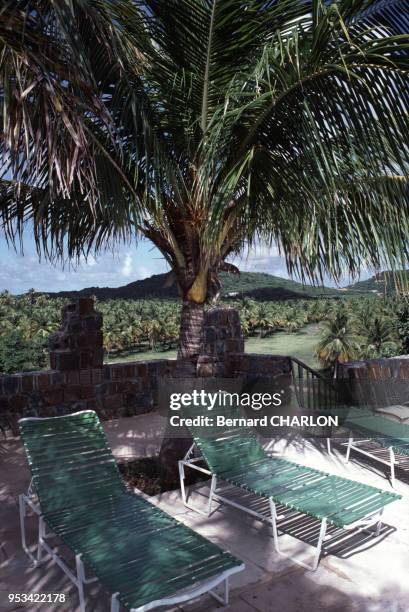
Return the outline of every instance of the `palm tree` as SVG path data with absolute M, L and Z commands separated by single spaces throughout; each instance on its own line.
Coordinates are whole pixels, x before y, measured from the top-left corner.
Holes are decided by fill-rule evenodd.
M 396 327 L 391 319 L 384 316 L 374 315 L 368 323 L 367 327 L 361 331 L 363 342 L 363 352 L 366 357 L 379 357 L 382 349 L 394 350 L 397 351 L 398 347 Z
M 178 356 L 194 360 L 198 355 L 204 303 L 219 290 L 218 271 L 233 268 L 225 260 L 255 242 L 277 242 L 290 271 L 315 279 L 327 272 L 337 279 L 345 268 L 356 274 L 361 265 L 398 267 L 408 256 L 409 212 L 407 190 L 409 103 L 407 93 L 409 64 L 405 0 L 244 0 L 71 0 L 5 0 L 0 10 L 0 89 L 1 157 L 4 161 L 0 191 L 0 216 L 9 241 L 20 241 L 24 224 L 32 226 L 38 249 L 50 258 L 78 258 L 124 241 L 145 237 L 155 244 L 168 264 L 183 301 Z
M 326 368 L 331 367 L 336 368 L 337 364 L 345 362 L 358 357 L 360 353 L 360 347 L 352 323 L 347 314 L 341 311 L 323 323 L 322 337 L 315 350 L 317 356 L 320 361 Z

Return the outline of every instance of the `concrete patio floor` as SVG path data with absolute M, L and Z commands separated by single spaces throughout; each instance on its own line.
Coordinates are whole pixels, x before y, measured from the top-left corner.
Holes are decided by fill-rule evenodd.
M 361 533 L 343 540 L 339 539 L 325 551 L 318 570 L 313 574 L 274 552 L 271 530 L 268 525 L 235 509 L 215 503 L 215 510 L 209 519 L 183 506 L 178 491 L 166 493 L 148 499 L 184 523 L 244 561 L 247 569 L 231 579 L 231 601 L 225 611 L 240 612 L 409 612 L 409 478 L 405 476 L 397 482 L 396 491 L 402 494 L 403 498 L 387 507 L 384 514 L 385 527 L 378 539 Z M 76 591 L 59 568 L 47 562 L 39 568 L 33 568 L 21 549 L 18 519 L 18 495 L 27 489 L 30 478 L 21 443 L 15 438 L 0 443 L 0 611 L 23 610 L 47 612 L 78 612 L 78 600 Z M 313 467 L 322 469 L 388 490 L 390 486 L 377 465 L 368 463 L 355 455 L 347 467 L 343 461 L 344 450 L 336 445 L 332 456 L 327 455 L 323 443 L 295 440 L 289 445 L 282 441 L 274 445 L 274 453 Z M 164 420 L 153 414 L 107 423 L 106 428 L 114 454 L 120 459 L 154 454 L 159 449 Z M 7 593 L 66 593 L 68 603 L 55 605 L 8 605 Z M 104 612 L 109 610 L 109 599 L 95 584 L 89 589 L 88 612 Z M 313 550 L 304 542 L 284 534 L 280 540 L 285 551 L 305 559 Z M 173 610 L 195 612 L 222 610 L 221 606 L 207 596 Z M 191 503 L 204 506 L 207 484 L 192 489 Z M 313 521 L 304 522 L 299 529 L 312 539 L 318 527 Z M 34 520 L 28 520 L 29 541 L 34 541 L 36 532 Z

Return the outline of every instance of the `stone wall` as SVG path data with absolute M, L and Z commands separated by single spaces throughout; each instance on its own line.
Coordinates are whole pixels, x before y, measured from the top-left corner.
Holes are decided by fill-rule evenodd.
M 217 376 L 221 377 L 229 375 L 228 359 L 231 353 L 244 353 L 244 339 L 242 334 L 240 320 L 238 311 L 232 308 L 223 307 L 216 307 L 208 310 L 205 315 L 202 345 L 197 367 L 197 373 L 199 377 Z
M 176 361 L 163 359 L 104 365 L 103 354 L 102 315 L 95 311 L 93 300 L 84 297 L 72 302 L 63 309 L 61 329 L 50 336 L 49 343 L 51 370 L 0 376 L 0 426 L 11 427 L 16 433 L 18 419 L 27 416 L 56 416 L 86 409 L 95 409 L 103 420 L 149 412 L 156 407 L 157 379 L 175 374 Z M 291 363 L 289 358 L 278 356 L 245 354 L 243 337 L 238 312 L 231 308 L 212 308 L 206 312 L 202 346 L 197 371 L 200 377 L 213 376 L 227 377 L 263 375 L 275 376 L 290 373 Z
M 337 371 L 338 387 L 345 392 L 353 404 L 377 409 L 386 407 L 408 405 L 409 399 L 409 356 L 399 356 L 401 357 L 373 359 L 347 362 L 338 366 Z
M 82 298 L 74 301 L 62 309 L 62 328 L 49 336 L 50 367 L 54 370 L 65 371 L 86 370 L 94 368 L 103 368 L 103 334 L 102 330 L 103 318 L 101 314 L 95 311 L 93 298 Z
M 392 378 L 399 379 L 409 379 L 409 356 L 398 356 L 400 357 L 388 358 L 370 359 L 366 360 L 346 362 L 337 366 L 337 378 L 344 379 L 359 379 L 384 380 Z
M 236 353 L 229 355 L 226 368 L 227 375 L 231 377 L 257 377 L 257 376 L 273 378 L 284 376 L 290 376 L 292 371 L 292 365 L 291 358 L 286 356 L 262 354 L 256 354 Z
M 63 309 L 61 329 L 50 335 L 49 344 L 51 370 L 0 376 L 0 425 L 17 430 L 17 422 L 19 418 L 27 416 L 56 416 L 86 409 L 95 409 L 102 418 L 107 419 L 129 416 L 151 411 L 156 404 L 157 378 L 169 375 L 175 370 L 176 361 L 160 359 L 147 362 L 134 362 L 103 365 L 103 356 L 102 315 L 94 310 L 93 299 L 77 299 Z
M 151 411 L 156 405 L 157 378 L 171 374 L 175 366 L 175 360 L 156 360 L 148 362 L 136 362 L 105 365 L 101 368 L 88 369 L 79 371 L 70 370 L 61 372 L 54 370 L 0 376 L 0 417 L 2 422 L 16 431 L 16 424 L 19 418 L 27 416 L 56 416 L 86 409 L 96 410 L 102 419 L 110 419 L 122 416 L 130 416 Z

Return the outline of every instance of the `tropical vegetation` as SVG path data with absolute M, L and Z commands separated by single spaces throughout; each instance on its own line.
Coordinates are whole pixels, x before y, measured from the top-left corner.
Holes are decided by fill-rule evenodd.
M 406 297 L 398 297 L 382 299 L 374 297 L 344 299 L 312 299 L 263 302 L 245 298 L 222 302 L 239 309 L 243 333 L 246 338 L 262 339 L 270 337 L 274 342 L 274 335 L 281 332 L 294 334 L 312 324 L 319 324 L 321 331 L 321 339 L 315 350 L 322 367 L 331 369 L 339 362 L 356 359 L 396 355 L 407 351 L 409 317 Z M 145 299 L 141 300 L 110 300 L 96 303 L 96 307 L 103 315 L 104 344 L 106 360 L 125 358 L 138 359 L 138 353 L 154 350 L 159 359 L 162 352 L 177 346 L 180 320 L 180 305 L 178 300 Z M 51 298 L 31 292 L 23 296 L 13 296 L 4 291 L 0 296 L 0 372 L 9 372 L 47 368 L 48 364 L 46 347 L 48 335 L 59 327 L 62 308 L 67 300 Z
M 408 257 L 409 213 L 407 185 L 409 116 L 408 79 L 409 68 L 407 2 L 403 0 L 110 0 L 4 0 L 0 9 L 0 154 L 3 161 L 0 189 L 0 218 L 9 241 L 21 242 L 27 224 L 40 252 L 53 260 L 81 257 L 124 240 L 133 241 L 143 236 L 154 243 L 169 265 L 183 301 L 179 339 L 179 357 L 193 359 L 197 356 L 205 302 L 219 292 L 219 270 L 233 270 L 228 258 L 255 243 L 278 244 L 290 270 L 316 279 L 326 272 L 337 279 L 346 269 L 355 274 L 363 264 L 375 268 L 405 266 Z M 251 329 L 259 327 L 250 314 L 243 322 Z M 123 345 L 125 336 L 118 333 L 109 342 Z M 270 330 L 282 324 L 266 318 Z M 153 344 L 161 331 L 149 331 Z M 295 330 L 299 319 L 291 320 Z

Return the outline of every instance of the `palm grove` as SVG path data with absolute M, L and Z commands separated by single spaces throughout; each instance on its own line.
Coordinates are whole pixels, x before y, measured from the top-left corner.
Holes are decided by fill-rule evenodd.
M 247 299 L 224 302 L 238 309 L 244 336 L 256 340 L 270 338 L 274 344 L 276 333 L 286 333 L 287 350 L 292 354 L 291 343 L 291 334 L 297 335 L 300 330 L 308 333 L 309 326 L 320 327 L 319 340 L 314 346 L 317 359 L 330 375 L 339 362 L 357 359 L 398 355 L 409 350 L 408 308 L 407 299 L 400 297 L 381 298 L 372 296 L 355 298 L 295 300 L 263 302 Z M 180 308 L 177 300 L 159 300 L 155 299 L 129 300 L 118 299 L 99 302 L 97 308 L 103 315 L 104 346 L 107 359 L 114 358 L 122 361 L 126 358 L 138 359 L 141 352 L 156 351 L 155 356 L 160 358 L 168 349 L 177 346 L 180 322 Z M 0 372 L 14 372 L 49 368 L 47 344 L 49 334 L 59 328 L 62 307 L 67 304 L 66 300 L 53 298 L 32 292 L 17 297 L 4 292 L 0 296 Z
M 75 0 L 5 0 L 0 8 L 2 172 L 0 210 L 4 233 L 12 244 L 21 244 L 25 225 L 33 232 L 39 252 L 52 260 L 74 259 L 143 237 L 149 239 L 162 252 L 183 302 L 179 339 L 179 358 L 195 360 L 198 350 L 205 302 L 219 291 L 218 271 L 231 269 L 230 257 L 257 242 L 277 243 L 290 271 L 318 280 L 325 272 L 337 279 L 345 270 L 355 274 L 362 266 L 394 268 L 406 264 L 408 245 L 407 175 L 408 153 L 408 25 L 406 1 L 322 0 Z

